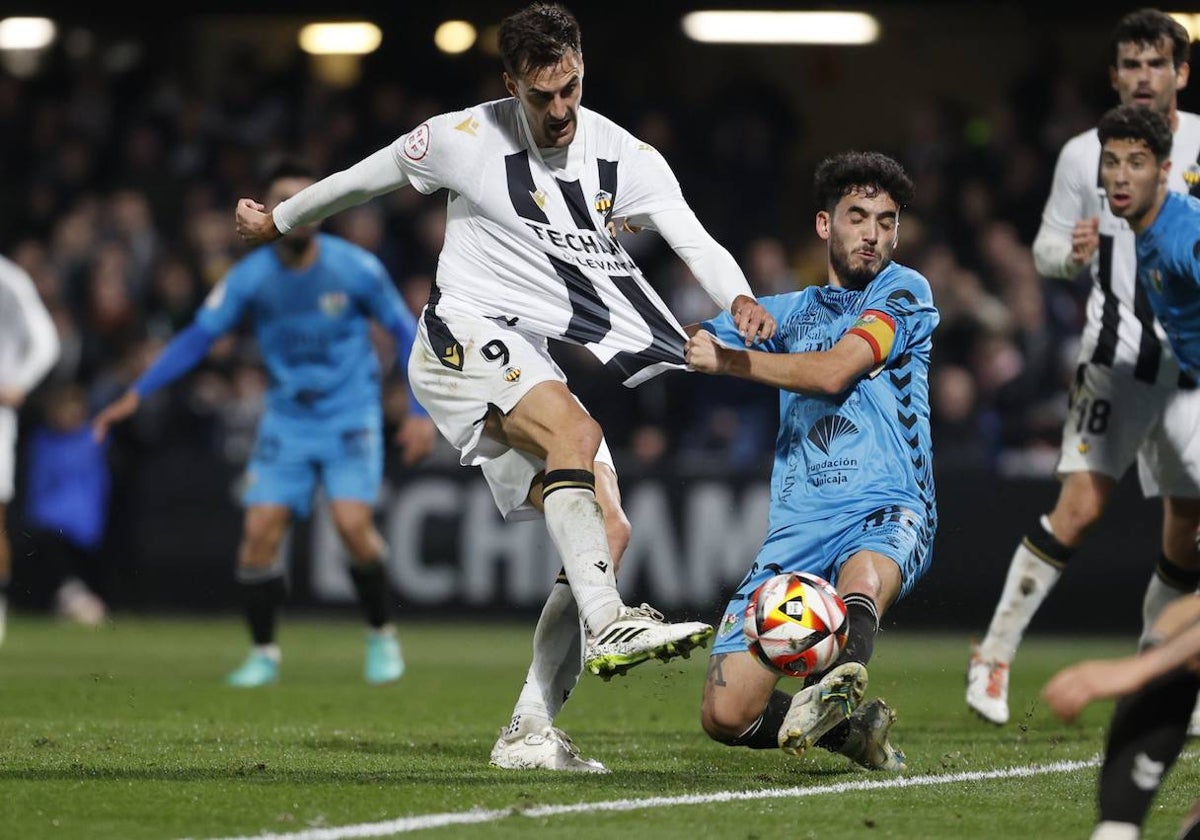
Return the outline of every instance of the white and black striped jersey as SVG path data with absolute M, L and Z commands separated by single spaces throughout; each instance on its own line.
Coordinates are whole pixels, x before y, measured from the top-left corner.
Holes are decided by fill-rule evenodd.
M 0 257 L 0 386 L 18 388 L 26 392 L 32 389 L 49 371 L 57 360 L 60 349 L 59 337 L 54 323 L 30 277 L 25 270 L 7 258 Z
M 1136 280 L 1135 236 L 1127 222 L 1112 215 L 1099 180 L 1101 145 L 1095 128 L 1069 139 L 1059 154 L 1050 195 L 1044 209 L 1042 226 L 1069 238 L 1077 221 L 1099 216 L 1100 243 L 1091 265 L 1093 287 L 1088 299 L 1086 323 L 1081 339 L 1079 361 L 1113 367 L 1147 383 L 1194 384 L 1181 376 L 1161 325 L 1153 316 L 1145 291 Z M 1178 127 L 1174 134 L 1168 186 L 1171 190 L 1200 196 L 1200 115 L 1178 111 Z
M 509 97 L 433 118 L 391 144 L 395 160 L 413 186 L 426 195 L 444 187 L 449 190 L 445 242 L 439 258 L 435 287 L 425 318 L 431 341 L 453 341 L 436 322 L 437 311 L 464 312 L 500 320 L 521 331 L 583 345 L 631 386 L 666 369 L 684 367 L 682 328 L 617 239 L 606 230 L 609 220 L 688 208 L 667 161 L 655 150 L 603 116 L 579 107 L 576 137 L 568 147 L 547 153 L 533 142 L 520 101 Z

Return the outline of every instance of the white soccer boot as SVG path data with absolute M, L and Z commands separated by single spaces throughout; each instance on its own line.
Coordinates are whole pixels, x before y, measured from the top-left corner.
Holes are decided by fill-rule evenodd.
M 1009 679 L 1009 663 L 981 658 L 977 647 L 973 647 L 967 671 L 966 700 L 968 706 L 981 718 L 997 725 L 1005 725 L 1009 719 L 1009 709 L 1007 700 Z
M 107 608 L 104 602 L 78 578 L 68 578 L 57 590 L 55 596 L 56 611 L 60 617 L 88 627 L 98 627 L 104 623 L 107 618 Z
M 797 693 L 794 697 L 779 732 L 779 745 L 782 750 L 800 757 L 832 728 L 851 716 L 861 702 L 866 690 L 868 679 L 867 668 L 858 662 L 847 662 L 830 670 L 821 680 Z
M 608 769 L 597 760 L 583 758 L 569 737 L 562 730 L 552 726 L 548 726 L 539 731 L 507 736 L 503 729 L 491 752 L 489 765 L 499 768 L 516 770 L 543 769 L 559 771 L 594 773 L 609 773 Z
M 585 666 L 588 671 L 607 680 L 616 675 L 622 675 L 631 668 L 654 657 L 664 662 L 676 656 L 688 657 L 693 649 L 704 646 L 713 635 L 714 631 L 711 625 L 698 622 L 665 623 L 661 613 L 644 603 L 638 607 L 621 606 L 617 617 L 594 637 L 588 635 L 585 652 Z
M 906 770 L 906 755 L 889 742 L 889 732 L 896 718 L 895 713 L 881 697 L 858 707 L 849 719 L 850 732 L 846 740 L 837 751 L 866 769 L 899 772 Z

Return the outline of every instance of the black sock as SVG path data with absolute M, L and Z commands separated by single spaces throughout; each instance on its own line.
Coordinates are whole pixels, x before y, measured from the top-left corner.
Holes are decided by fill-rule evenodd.
M 253 643 L 257 646 L 274 644 L 278 614 L 285 599 L 286 589 L 283 574 L 277 574 L 269 577 L 237 581 L 241 590 L 246 620 L 249 626 Z
M 775 689 L 770 697 L 762 713 L 746 731 L 732 739 L 723 742 L 730 746 L 740 746 L 752 749 L 779 748 L 778 735 L 791 704 L 793 696 Z
M 6 578 L 0 578 L 0 598 L 5 598 L 8 594 L 10 582 L 9 578 L 5 577 Z
M 386 571 L 382 561 L 378 560 L 364 563 L 352 563 L 348 569 L 367 622 L 371 628 L 378 630 L 388 623 L 391 617 L 391 596 Z
M 1155 680 L 1139 691 L 1120 699 L 1115 707 L 1106 742 L 1104 762 L 1101 769 L 1098 795 L 1101 820 L 1142 825 L 1163 778 L 1177 758 L 1187 737 L 1187 728 L 1200 686 L 1200 678 L 1185 669 L 1179 669 Z
M 854 593 L 843 598 L 847 608 L 849 628 L 846 646 L 833 667 L 849 662 L 857 662 L 866 666 L 873 653 L 875 639 L 878 632 L 878 611 L 873 599 L 864 594 Z M 845 742 L 850 730 L 848 721 L 842 721 L 818 740 L 817 745 L 830 751 L 837 752 Z
M 1160 553 L 1156 566 L 1155 573 L 1162 582 L 1171 588 L 1179 590 L 1184 593 L 1195 592 L 1200 584 L 1200 569 L 1194 570 L 1186 569 L 1174 563 L 1164 554 Z
M 839 665 L 847 662 L 856 662 L 865 665 L 869 662 L 873 653 L 875 639 L 879 629 L 878 610 L 873 599 L 864 594 L 854 593 L 845 597 L 844 602 L 847 608 L 848 622 L 848 634 L 846 646 L 835 664 Z

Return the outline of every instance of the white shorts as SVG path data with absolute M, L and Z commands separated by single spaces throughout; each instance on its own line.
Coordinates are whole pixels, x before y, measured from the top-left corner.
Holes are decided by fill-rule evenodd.
M 1141 486 L 1145 496 L 1200 497 L 1200 397 L 1200 390 L 1182 390 L 1172 386 L 1147 384 L 1105 366 L 1084 363 L 1079 369 L 1072 389 L 1068 417 L 1064 426 L 1058 473 L 1095 472 L 1119 481 L 1136 459 Z
M 484 422 L 492 407 L 508 414 L 532 387 L 546 381 L 566 382 L 565 374 L 553 359 L 544 338 L 529 335 L 486 318 L 438 311 L 432 336 L 424 312 L 419 320 L 418 333 L 408 364 L 409 382 L 416 397 L 428 412 L 442 435 L 460 451 L 460 464 L 481 467 L 499 509 L 506 519 L 514 521 L 542 516 L 526 499 L 533 479 L 545 467 L 543 459 L 509 447 L 483 434 Z M 615 470 L 607 443 L 602 439 L 596 459 Z
M 6 407 L 0 407 L 0 504 L 6 504 L 13 499 L 15 488 L 15 466 L 17 431 L 17 414 L 13 409 Z M 0 522 L 0 528 L 4 524 Z

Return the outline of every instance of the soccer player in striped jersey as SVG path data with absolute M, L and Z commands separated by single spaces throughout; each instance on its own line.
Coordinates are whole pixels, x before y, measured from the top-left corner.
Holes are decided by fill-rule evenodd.
M 13 261 L 0 256 L 0 644 L 5 636 L 8 589 L 11 571 L 11 548 L 5 526 L 7 507 L 15 492 L 15 460 L 17 452 L 18 412 L 28 395 L 49 372 L 59 358 L 60 342 L 57 330 L 29 274 Z
M 986 635 L 973 650 L 968 666 L 966 704 L 984 719 L 1000 726 L 1009 720 L 1008 687 L 1010 666 L 1029 623 L 1104 510 L 1118 481 L 1136 460 L 1143 494 L 1163 497 L 1163 542 L 1143 603 L 1145 629 L 1168 601 L 1196 589 L 1200 574 L 1195 537 L 1200 520 L 1200 479 L 1185 467 L 1200 458 L 1200 395 L 1194 378 L 1182 372 L 1141 285 L 1136 282 L 1137 263 L 1133 232 L 1107 207 L 1099 181 L 1101 147 L 1095 128 L 1071 139 L 1061 151 L 1034 248 L 1035 261 L 1042 276 L 1072 278 L 1089 265 L 1093 281 L 1057 471 L 1062 483 L 1054 509 L 1034 523 L 1015 551 Z M 1146 8 L 1123 16 L 1113 31 L 1110 77 L 1120 102 L 1156 110 L 1169 122 L 1175 135 L 1169 189 L 1200 194 L 1200 116 L 1177 109 L 1177 92 L 1188 83 L 1190 39 L 1185 29 L 1164 12 Z
M 612 121 L 580 105 L 585 68 L 578 22 L 561 4 L 534 3 L 503 19 L 498 36 L 508 97 L 432 117 L 388 146 L 272 208 L 246 198 L 237 204 L 237 230 L 249 242 L 269 242 L 302 225 L 408 185 L 425 194 L 447 190 L 447 227 L 434 285 L 409 362 L 412 386 L 445 437 L 460 451 L 462 465 L 481 467 L 502 513 L 510 519 L 541 515 L 565 566 L 534 631 L 534 660 L 508 727 L 494 746 L 491 763 L 501 767 L 604 771 L 598 762 L 584 760 L 553 722 L 583 665 L 593 673 L 610 677 L 651 658 L 667 659 L 708 642 L 712 626 L 698 622 L 667 623 L 650 606 L 627 607 L 616 587 L 616 566 L 629 528 L 619 505 L 615 472 L 599 426 L 571 391 L 548 350 L 548 339 L 583 345 L 630 388 L 666 370 L 684 368 L 684 331 L 613 233 L 623 223 L 655 229 L 683 259 L 721 310 L 729 311 L 746 344 L 774 335 L 774 319 L 757 303 L 739 266 L 694 217 L 665 158 Z
M 816 231 L 828 244 L 828 284 L 761 299 L 780 325 L 775 338 L 750 351 L 743 348 L 733 321 L 726 314 L 692 328 L 685 355 L 694 371 L 735 376 L 780 389 L 780 420 L 772 478 L 768 534 L 752 566 L 727 605 L 712 652 L 702 702 L 702 726 L 713 739 L 734 746 L 781 749 L 798 756 L 817 744 L 872 770 L 904 770 L 905 756 L 888 741 L 895 714 L 880 697 L 860 707 L 881 614 L 913 587 L 930 566 L 937 519 L 929 424 L 928 373 L 933 333 L 940 319 L 926 278 L 893 260 L 902 208 L 911 198 L 913 185 L 899 163 L 879 153 L 845 153 L 822 162 L 815 175 Z M 812 572 L 833 583 L 848 607 L 848 644 L 830 670 L 814 677 L 794 696 L 777 688 L 778 678 L 749 653 L 742 623 L 747 599 L 768 577 L 789 572 Z

